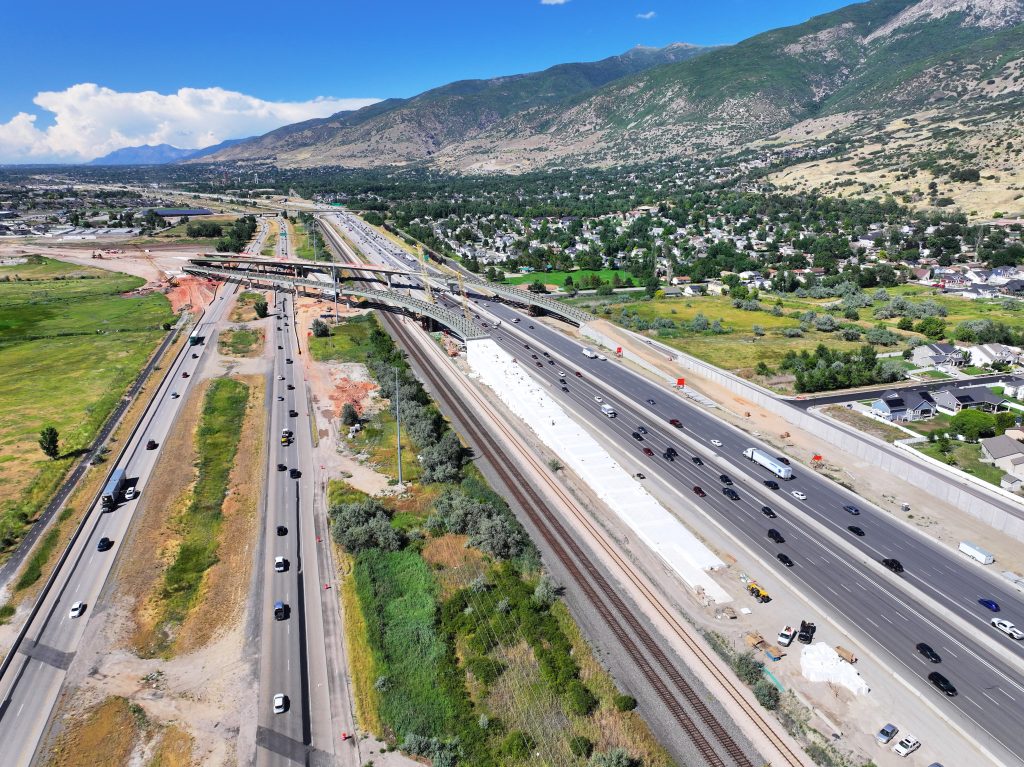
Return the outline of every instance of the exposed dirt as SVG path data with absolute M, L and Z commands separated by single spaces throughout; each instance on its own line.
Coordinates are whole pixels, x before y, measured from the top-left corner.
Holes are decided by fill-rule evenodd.
M 171 286 L 164 291 L 171 304 L 173 312 L 177 313 L 186 307 L 198 310 L 208 306 L 213 299 L 214 294 L 219 283 L 188 275 L 184 275 L 175 278 Z
M 54 747 L 47 762 L 50 767 L 94 767 L 98 762 L 98 756 L 102 754 L 102 763 L 109 765 L 125 765 L 141 734 L 140 719 L 133 716 L 128 699 L 122 697 L 109 697 L 91 708 L 84 711 L 69 724 Z

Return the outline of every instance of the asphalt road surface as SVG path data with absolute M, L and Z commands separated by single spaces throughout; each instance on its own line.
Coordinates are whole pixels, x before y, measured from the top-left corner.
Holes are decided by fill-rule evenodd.
M 90 510 L 71 554 L 42 603 L 0 685 L 0 741 L 3 745 L 2 764 L 7 765 L 29 765 L 45 729 L 68 669 L 73 659 L 132 519 L 137 501 L 122 502 L 113 512 L 103 513 L 99 502 Z M 178 414 L 193 376 L 204 362 L 206 345 L 192 348 L 186 345 L 171 365 L 118 467 L 125 468 L 129 482 L 141 494 L 146 493 L 146 483 L 160 455 L 160 447 L 167 437 Z M 220 321 L 227 303 L 223 290 L 204 317 L 203 325 Z M 71 606 L 78 601 L 85 602 L 85 612 L 81 617 L 71 618 Z M 113 540 L 113 549 L 102 552 L 96 547 L 103 536 Z M 145 445 L 151 439 L 157 442 L 158 448 L 149 451 Z M 170 397 L 173 391 L 183 396 L 177 398 Z

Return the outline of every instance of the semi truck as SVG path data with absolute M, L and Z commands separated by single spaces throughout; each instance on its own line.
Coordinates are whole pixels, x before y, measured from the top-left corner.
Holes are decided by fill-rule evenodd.
M 103 511 L 111 511 L 118 505 L 126 479 L 126 474 L 124 468 L 117 468 L 111 475 L 103 491 L 101 498 Z
M 585 356 L 589 358 L 594 359 L 598 356 L 596 352 L 589 348 L 582 348 L 582 352 Z
M 607 403 L 603 403 L 601 407 L 601 411 L 606 417 L 611 418 L 615 418 L 617 414 L 613 406 Z
M 776 476 L 784 480 L 792 479 L 793 473 L 791 468 L 764 451 L 756 448 L 748 448 L 742 453 L 746 458 L 758 464 L 767 469 Z

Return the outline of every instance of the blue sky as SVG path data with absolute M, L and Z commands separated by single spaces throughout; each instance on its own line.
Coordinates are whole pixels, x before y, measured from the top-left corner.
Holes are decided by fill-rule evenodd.
M 375 0 L 369 3 L 335 0 L 163 3 L 127 2 L 75 3 L 41 0 L 4 6 L 5 41 L 0 48 L 0 70 L 6 73 L 0 93 L 0 162 L 86 158 L 128 141 L 200 146 L 366 102 L 347 100 L 408 96 L 453 80 L 531 71 L 567 61 L 593 60 L 621 52 L 637 44 L 660 46 L 673 42 L 716 44 L 735 42 L 764 30 L 795 23 L 846 4 L 838 0 L 507 0 Z M 180 125 L 170 126 L 179 114 L 191 115 Z M 95 132 L 81 136 L 83 124 Z

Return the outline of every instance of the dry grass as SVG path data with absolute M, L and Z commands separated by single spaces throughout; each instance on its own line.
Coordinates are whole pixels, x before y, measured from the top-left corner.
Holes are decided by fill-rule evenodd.
M 192 755 L 194 739 L 188 732 L 176 726 L 172 725 L 164 729 L 162 733 L 151 758 L 145 767 L 190 767 L 193 763 Z
M 70 721 L 55 745 L 47 763 L 49 767 L 95 767 L 98 763 L 114 767 L 128 764 L 134 748 L 146 726 L 145 716 L 135 711 L 127 699 L 120 697 L 110 697 Z M 102 759 L 97 758 L 102 753 Z
M 854 427 L 860 431 L 877 437 L 888 442 L 892 442 L 896 440 L 909 438 L 909 435 L 894 427 L 880 422 L 840 405 L 835 405 L 824 408 L 822 412 L 834 419 Z
M 356 589 L 355 579 L 353 575 L 354 559 L 335 545 L 335 554 L 339 569 L 340 591 L 340 603 L 345 635 L 346 654 L 357 723 L 364 731 L 379 735 L 384 731 L 378 712 L 378 697 L 373 685 L 377 677 L 372 652 L 367 639 L 368 628 Z
M 247 322 L 258 319 L 254 307 L 255 301 L 261 298 L 268 300 L 265 292 L 258 291 L 244 291 L 237 294 L 230 316 L 231 322 Z
M 435 538 L 430 538 L 421 551 L 422 557 L 435 572 L 435 576 L 441 588 L 442 599 L 446 599 L 459 590 L 466 587 L 477 577 L 486 573 L 488 566 L 484 560 L 484 554 L 476 548 L 467 547 L 468 536 L 448 534 Z
M 236 327 L 221 332 L 218 336 L 218 351 L 223 355 L 242 357 L 256 357 L 262 353 L 265 341 L 263 329 L 258 327 L 253 328 L 245 327 Z
M 266 463 L 263 438 L 265 428 L 264 381 L 263 376 L 245 376 L 238 379 L 249 386 L 249 398 L 233 468 L 229 479 L 228 492 L 221 510 L 223 520 L 217 552 L 218 562 L 206 571 L 197 602 L 182 625 L 172 649 L 172 654 L 186 654 L 206 646 L 223 631 L 241 619 L 245 605 L 257 533 L 257 506 L 262 490 Z

